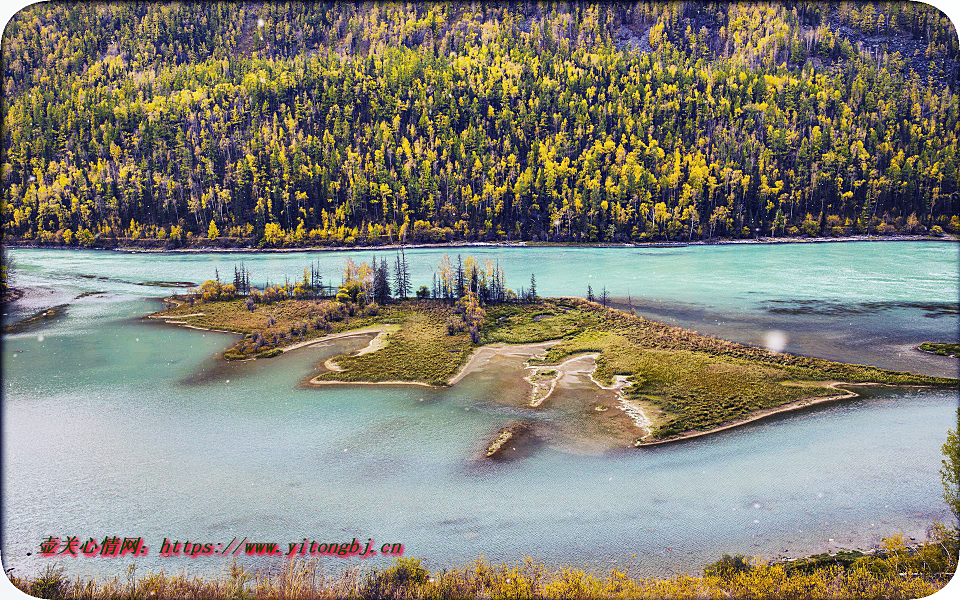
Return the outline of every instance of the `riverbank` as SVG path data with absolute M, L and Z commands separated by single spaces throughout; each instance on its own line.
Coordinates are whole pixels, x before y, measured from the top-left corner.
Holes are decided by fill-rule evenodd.
M 860 394 L 838 387 L 842 385 L 850 386 L 857 385 L 880 385 L 871 383 L 852 384 L 847 382 L 828 382 L 827 387 L 840 390 L 845 393 L 829 396 L 802 398 L 796 401 L 787 403 L 775 408 L 758 411 L 745 418 L 721 424 L 707 431 L 693 431 L 672 437 L 658 440 L 646 440 L 642 438 L 635 443 L 636 447 L 649 447 L 685 441 L 740 427 L 779 415 L 818 405 L 856 398 Z
M 402 244 L 394 243 L 375 245 L 333 246 L 307 246 L 272 248 L 261 248 L 254 245 L 212 245 L 199 238 L 190 246 L 173 247 L 144 242 L 139 245 L 126 243 L 78 248 L 80 247 L 17 241 L 7 242 L 9 248 L 73 250 L 97 250 L 127 253 L 167 253 L 172 254 L 219 253 L 233 254 L 254 253 L 283 253 L 361 251 L 393 251 L 401 249 L 440 248 L 481 248 L 556 247 L 579 248 L 641 248 L 701 246 L 830 243 L 890 241 L 894 242 L 960 242 L 960 235 L 945 234 L 941 236 L 925 235 L 850 235 L 834 237 L 768 237 L 678 241 L 624 242 L 599 242 L 595 243 L 527 240 L 507 241 L 456 241 L 441 243 L 418 242 Z

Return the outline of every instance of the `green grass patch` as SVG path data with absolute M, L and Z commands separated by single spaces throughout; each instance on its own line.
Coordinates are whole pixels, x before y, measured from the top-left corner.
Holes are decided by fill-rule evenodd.
M 923 342 L 918 348 L 922 351 L 928 352 L 943 356 L 948 356 L 956 358 L 960 357 L 960 344 L 948 343 L 943 343 Z
M 445 323 L 452 312 L 447 306 L 425 303 L 408 303 L 400 322 L 400 330 L 387 336 L 387 345 L 380 350 L 358 356 L 343 356 L 333 359 L 343 371 L 331 371 L 319 375 L 320 380 L 377 382 L 390 381 L 414 381 L 443 386 L 456 373 L 475 347 L 466 333 L 448 335 Z

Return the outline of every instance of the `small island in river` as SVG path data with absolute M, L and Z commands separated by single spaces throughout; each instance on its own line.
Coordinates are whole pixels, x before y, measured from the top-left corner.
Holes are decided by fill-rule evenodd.
M 557 394 L 577 404 L 582 416 L 621 446 L 647 446 L 707 434 L 814 404 L 856 397 L 849 387 L 862 384 L 957 387 L 957 379 L 927 376 L 788 354 L 731 342 L 660 323 L 580 298 L 541 298 L 529 292 L 518 295 L 498 287 L 496 274 L 478 279 L 470 258 L 473 278 L 445 277 L 432 292 L 424 285 L 415 298 L 393 299 L 375 290 L 385 279 L 385 262 L 372 269 L 351 267 L 336 295 L 310 294 L 310 278 L 305 272 L 304 281 L 258 290 L 245 288 L 243 275 L 233 286 L 210 280 L 194 293 L 167 298 L 167 308 L 148 317 L 188 327 L 241 334 L 242 338 L 223 353 L 224 360 L 247 360 L 273 357 L 294 349 L 337 338 L 366 335 L 370 342 L 357 352 L 328 359 L 306 385 L 361 384 L 412 384 L 441 387 L 455 385 L 465 376 L 500 359 L 510 360 L 527 374 L 520 379 L 526 392 L 495 399 L 533 412 L 547 409 Z M 531 429 L 525 421 L 515 421 L 492 433 L 485 455 L 496 456 L 507 438 L 526 434 Z

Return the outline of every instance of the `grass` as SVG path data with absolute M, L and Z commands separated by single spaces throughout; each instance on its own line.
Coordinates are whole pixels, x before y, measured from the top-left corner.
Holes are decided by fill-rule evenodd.
M 338 307 L 335 302 L 323 300 L 287 300 L 266 305 L 256 305 L 252 312 L 248 309 L 243 299 L 189 304 L 186 297 L 174 297 L 179 305 L 150 315 L 181 322 L 191 326 L 243 334 L 243 338 L 224 353 L 224 359 L 268 358 L 279 355 L 283 347 L 337 333 L 381 323 L 397 322 L 402 316 L 402 312 L 387 310 L 376 315 L 364 314 L 358 310 L 352 317 L 348 311 Z
M 321 380 L 378 382 L 383 381 L 413 381 L 442 386 L 456 373 L 469 356 L 474 347 L 466 333 L 449 336 L 444 322 L 453 312 L 447 307 L 426 302 L 416 303 L 411 302 L 398 318 L 401 328 L 388 336 L 386 346 L 378 351 L 358 356 L 345 356 L 334 359 L 342 371 L 329 371 L 317 377 Z
M 183 322 L 192 326 L 245 334 L 244 338 L 223 353 L 225 359 L 268 358 L 280 354 L 283 347 L 329 335 L 381 324 L 400 324 L 399 331 L 388 334 L 386 347 L 361 356 L 340 356 L 333 359 L 342 370 L 325 372 L 317 377 L 322 381 L 373 382 L 398 381 L 419 382 L 442 386 L 456 373 L 475 347 L 466 332 L 448 336 L 445 322 L 454 314 L 452 308 L 438 302 L 412 300 L 383 307 L 376 315 L 366 315 L 355 309 L 352 317 L 349 309 L 337 308 L 335 302 L 322 300 L 287 300 L 267 305 L 257 305 L 253 311 L 248 310 L 243 300 L 184 304 L 156 313 L 152 316 Z M 318 319 L 330 326 L 317 329 L 312 326 Z M 254 349 L 255 336 L 265 341 L 261 347 Z M 343 314 L 340 321 L 329 318 L 337 311 Z
M 960 344 L 948 343 L 943 343 L 925 342 L 919 345 L 919 350 L 932 353 L 943 356 L 949 356 L 955 358 L 960 357 Z
M 483 343 L 534 343 L 563 338 L 572 336 L 598 324 L 596 317 L 581 311 L 573 309 L 566 304 L 543 301 L 532 305 L 520 304 L 505 304 L 488 308 L 483 334 Z
M 773 352 L 712 337 L 627 314 L 579 299 L 547 299 L 529 303 L 488 306 L 479 344 L 473 344 L 465 331 L 449 336 L 445 325 L 454 309 L 437 301 L 406 301 L 382 307 L 376 315 L 363 315 L 360 311 L 343 309 L 330 301 L 288 300 L 248 310 L 242 300 L 183 305 L 157 313 L 196 326 L 244 333 L 246 337 L 224 353 L 225 358 L 267 357 L 278 354 L 281 347 L 333 333 L 384 323 L 399 323 L 399 330 L 388 335 L 385 347 L 363 355 L 334 358 L 341 370 L 322 373 L 319 380 L 363 382 L 404 381 L 443 385 L 462 367 L 475 347 L 491 343 L 534 343 L 559 339 L 539 363 L 549 367 L 570 356 L 588 352 L 598 354 L 595 378 L 607 386 L 617 374 L 629 378 L 623 394 L 656 407 L 659 415 L 651 439 L 668 439 L 693 432 L 706 431 L 764 410 L 805 399 L 838 395 L 842 392 L 828 386 L 833 382 L 956 387 L 959 381 Z
M 163 598 L 276 600 L 294 598 L 305 600 L 356 599 L 525 599 L 680 599 L 775 598 L 786 600 L 880 599 L 906 600 L 932 595 L 946 584 L 957 565 L 957 533 L 939 527 L 934 540 L 916 548 L 907 547 L 900 536 L 889 538 L 876 554 L 844 553 L 834 556 L 820 555 L 792 562 L 767 562 L 727 556 L 705 567 L 703 576 L 679 574 L 671 577 L 634 578 L 619 570 L 601 573 L 568 567 L 552 567 L 528 558 L 518 565 L 492 564 L 480 559 L 465 566 L 430 572 L 418 558 L 399 558 L 386 568 L 366 569 L 355 565 L 331 576 L 317 561 L 292 560 L 284 572 L 272 576 L 250 571 L 234 563 L 222 576 L 210 579 L 160 573 L 137 577 L 133 568 L 126 575 L 100 581 L 80 578 L 71 581 L 54 565 L 34 578 L 10 576 L 12 583 L 25 593 L 54 600 L 115 600 Z

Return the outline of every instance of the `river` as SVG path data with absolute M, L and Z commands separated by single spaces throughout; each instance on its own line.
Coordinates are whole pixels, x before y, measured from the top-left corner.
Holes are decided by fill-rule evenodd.
M 345 260 L 367 261 L 374 252 L 208 253 L 144 253 L 14 249 L 15 285 L 27 289 L 23 299 L 4 308 L 13 321 L 50 306 L 67 305 L 62 317 L 3 339 L 3 564 L 29 574 L 51 559 L 36 556 L 42 538 L 143 537 L 151 552 L 135 560 L 142 570 L 217 572 L 228 559 L 161 557 L 162 539 L 226 544 L 235 538 L 273 542 L 362 540 L 404 544 L 406 556 L 422 557 L 431 569 L 465 563 L 478 557 L 515 563 L 525 555 L 548 562 L 603 569 L 616 566 L 640 575 L 696 572 L 725 553 L 770 557 L 868 546 L 897 531 L 920 539 L 934 519 L 947 519 L 938 473 L 941 446 L 955 418 L 956 393 L 930 390 L 874 390 L 852 401 L 818 407 L 684 443 L 640 450 L 604 450 L 545 439 L 520 460 L 491 464 L 475 459 L 485 440 L 512 416 L 511 409 L 490 400 L 499 390 L 496 373 L 476 372 L 451 389 L 367 386 L 305 388 L 300 385 L 326 357 L 342 352 L 348 343 L 303 348 L 276 359 L 223 368 L 215 357 L 234 337 L 145 322 L 139 318 L 160 308 L 159 297 L 182 290 L 169 282 L 201 282 L 218 273 L 230 281 L 234 265 L 243 259 L 256 284 L 299 278 L 304 266 L 319 261 L 325 280 L 338 284 Z M 587 285 L 643 315 L 740 342 L 764 344 L 775 330 L 786 351 L 956 378 L 958 361 L 915 351 L 921 341 L 958 341 L 958 244 L 922 242 L 860 242 L 854 243 L 699 246 L 668 248 L 431 248 L 406 251 L 414 286 L 432 285 L 431 273 L 444 253 L 499 261 L 510 288 L 528 287 L 533 272 L 540 296 L 586 295 Z M 132 559 L 61 560 L 71 572 L 110 575 L 123 572 Z M 270 568 L 277 560 L 245 559 Z

